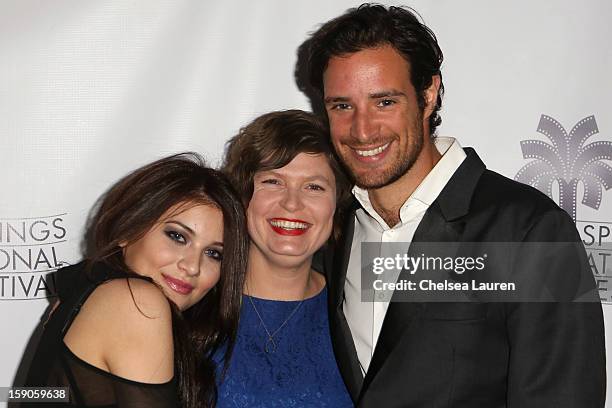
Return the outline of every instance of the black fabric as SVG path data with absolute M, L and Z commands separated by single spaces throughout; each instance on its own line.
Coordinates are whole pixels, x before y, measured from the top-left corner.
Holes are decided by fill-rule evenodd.
M 114 271 L 104 264 L 97 264 L 86 274 L 84 262 L 69 267 L 60 269 L 57 274 L 59 305 L 48 320 L 28 373 L 25 386 L 70 387 L 70 402 L 62 404 L 54 403 L 53 406 L 82 407 L 143 407 L 157 408 L 178 406 L 177 388 L 175 380 L 162 384 L 151 384 L 136 382 L 119 377 L 85 362 L 72 353 L 62 340 L 81 307 L 98 285 L 111 279 L 125 278 L 125 273 Z M 22 403 L 22 407 L 37 406 L 41 405 Z
M 605 403 L 606 381 L 605 346 L 602 308 L 598 300 L 590 302 L 511 303 L 440 303 L 390 302 L 366 378 L 362 377 L 352 336 L 343 312 L 344 286 L 354 227 L 354 212 L 359 206 L 355 201 L 339 243 L 327 251 L 324 262 L 329 288 L 329 309 L 332 340 L 341 373 L 357 407 L 414 408 L 446 407 L 461 408 L 485 407 L 490 408 L 579 408 L 603 407 Z M 467 148 L 467 157 L 426 213 L 415 233 L 413 242 L 580 242 L 580 238 L 570 217 L 541 192 L 487 170 L 472 148 Z M 575 244 L 573 250 L 559 253 L 553 266 L 579 264 L 581 268 L 568 268 L 569 275 L 562 277 L 570 282 L 578 281 L 587 270 L 590 279 L 583 283 L 596 294 L 584 247 Z M 533 271 L 546 260 L 534 258 L 515 261 L 534 263 Z

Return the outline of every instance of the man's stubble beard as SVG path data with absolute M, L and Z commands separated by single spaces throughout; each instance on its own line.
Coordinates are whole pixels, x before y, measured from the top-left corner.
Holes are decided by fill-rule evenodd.
M 423 127 L 421 121 L 417 121 L 414 134 L 418 136 L 411 141 L 411 145 L 408 152 L 408 156 L 403 160 L 400 156 L 396 162 L 392 164 L 390 168 L 380 174 L 365 174 L 358 177 L 348 165 L 349 172 L 354 176 L 355 184 L 359 187 L 366 190 L 382 188 L 391 184 L 398 180 L 410 170 L 418 158 L 423 148 L 424 142 Z

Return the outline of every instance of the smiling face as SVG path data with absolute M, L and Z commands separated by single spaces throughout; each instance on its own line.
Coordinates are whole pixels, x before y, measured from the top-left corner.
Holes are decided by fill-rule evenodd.
M 133 271 L 140 275 L 149 277 L 161 287 L 167 297 L 173 301 L 181 310 L 185 310 L 201 300 L 204 296 L 219 280 L 221 259 L 223 251 L 223 217 L 221 211 L 214 206 L 198 204 L 188 205 L 184 211 L 181 205 L 172 206 L 147 233 L 136 241 L 124 247 L 124 263 Z
M 331 57 L 323 77 L 326 108 L 329 120 L 332 141 L 338 154 L 355 178 L 357 185 L 367 189 L 376 189 L 393 183 L 410 170 L 423 150 L 424 143 L 432 143 L 428 137 L 427 119 L 432 111 L 433 92 L 437 92 L 437 80 L 425 92 L 426 109 L 420 109 L 417 102 L 417 96 L 410 79 L 410 65 L 395 49 L 388 45 L 364 50 L 345 56 Z
M 324 155 L 300 153 L 288 164 L 281 168 L 256 172 L 254 179 L 254 190 L 247 211 L 248 232 L 251 238 L 251 255 L 265 260 L 271 264 L 284 267 L 295 267 L 311 261 L 312 256 L 325 242 L 331 234 L 336 201 L 336 190 L 334 173 Z

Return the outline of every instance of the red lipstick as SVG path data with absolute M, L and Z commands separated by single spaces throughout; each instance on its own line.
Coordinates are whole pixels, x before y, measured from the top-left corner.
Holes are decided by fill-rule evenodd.
M 303 234 L 307 231 L 311 224 L 299 219 L 275 218 L 269 220 L 271 227 L 274 231 L 280 235 L 291 236 L 298 236 Z

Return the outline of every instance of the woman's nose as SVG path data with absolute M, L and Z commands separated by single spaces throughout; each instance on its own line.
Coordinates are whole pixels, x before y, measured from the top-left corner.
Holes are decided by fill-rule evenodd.
M 183 256 L 179 262 L 179 267 L 189 276 L 198 276 L 200 273 L 200 258 L 199 254 L 197 254 L 195 250 L 187 250 L 183 255 Z
M 294 188 L 288 188 L 285 192 L 282 200 L 281 201 L 281 205 L 290 212 L 294 212 L 299 210 L 303 208 L 303 204 L 300 191 Z

